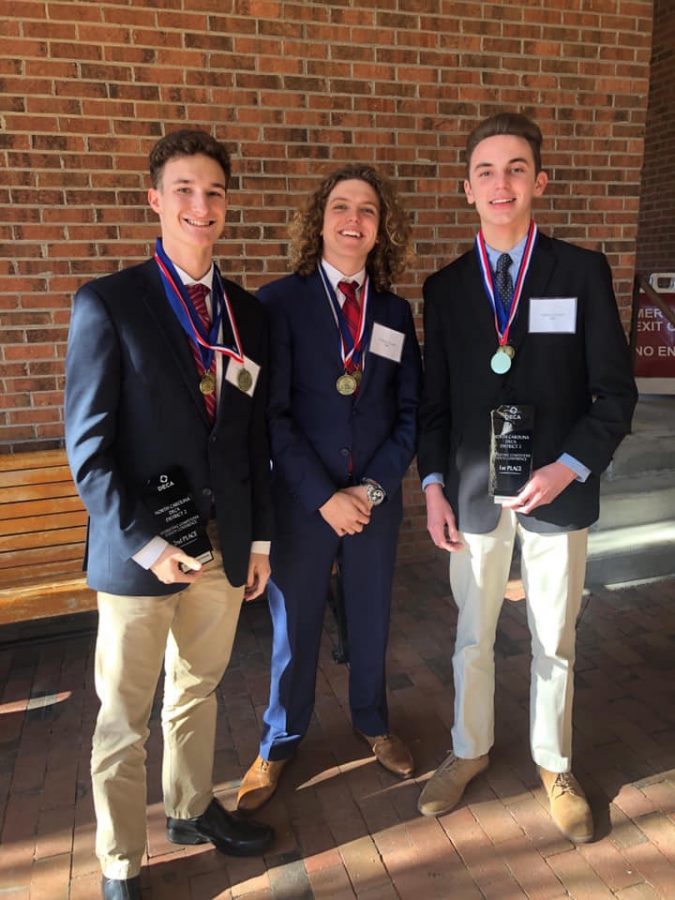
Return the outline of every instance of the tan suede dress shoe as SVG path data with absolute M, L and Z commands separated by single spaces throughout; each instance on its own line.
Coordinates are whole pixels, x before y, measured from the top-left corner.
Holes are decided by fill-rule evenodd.
M 375 736 L 369 736 L 357 730 L 357 732 L 370 746 L 377 761 L 387 770 L 404 779 L 410 778 L 414 770 L 414 760 L 408 748 L 400 738 L 392 734 L 386 734 Z
M 246 773 L 242 781 L 237 798 L 237 809 L 246 812 L 256 810 L 269 800 L 276 790 L 282 771 L 288 760 L 270 761 L 258 756 Z
M 584 792 L 576 779 L 571 772 L 561 773 L 552 772 L 539 767 L 540 778 L 549 799 L 550 813 L 555 823 L 564 836 L 574 843 L 586 843 L 592 841 L 594 829 L 591 810 Z
M 426 784 L 418 800 L 418 809 L 421 814 L 427 816 L 437 816 L 442 815 L 452 810 L 460 800 L 469 782 L 489 766 L 489 758 L 488 754 L 472 759 L 466 759 L 457 757 L 451 752 Z

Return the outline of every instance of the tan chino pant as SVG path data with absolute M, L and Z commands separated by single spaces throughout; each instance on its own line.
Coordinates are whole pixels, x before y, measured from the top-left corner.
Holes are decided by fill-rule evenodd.
M 177 594 L 157 597 L 98 594 L 99 621 L 95 665 L 95 686 L 101 705 L 94 734 L 91 767 L 97 824 L 96 851 L 104 875 L 118 880 L 134 877 L 140 870 L 146 839 L 146 743 L 149 733 L 148 724 L 163 659 L 166 672 L 162 714 L 164 745 L 162 779 L 166 815 L 185 819 L 202 814 L 211 801 L 217 704 L 215 692 L 229 661 L 243 596 L 243 587 L 233 587 L 226 578 L 215 543 L 213 561 L 206 566 L 199 580 Z
M 450 577 L 452 592 L 459 611 L 453 666 L 455 690 L 455 709 L 452 733 L 454 754 L 463 758 L 474 758 L 488 753 L 494 742 L 494 645 L 497 623 L 506 591 L 516 533 L 521 543 L 521 567 L 526 597 L 528 623 L 532 639 L 532 654 L 530 692 L 530 738 L 532 757 L 538 765 L 557 773 L 571 769 L 572 717 L 576 624 L 582 597 L 586 565 L 587 529 L 564 533 L 540 534 L 523 529 L 513 511 L 503 509 L 497 528 L 488 534 L 462 534 L 464 549 L 450 555 Z

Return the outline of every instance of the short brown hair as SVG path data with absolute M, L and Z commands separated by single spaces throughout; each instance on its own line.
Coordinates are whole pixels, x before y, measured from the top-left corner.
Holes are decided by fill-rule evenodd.
M 229 153 L 224 145 L 206 132 L 200 130 L 182 129 L 166 135 L 155 144 L 149 155 L 149 169 L 152 185 L 156 190 L 160 185 L 163 169 L 166 163 L 173 158 L 200 154 L 211 158 L 221 166 L 225 177 L 225 187 L 230 183 L 231 167 Z
M 372 187 L 378 197 L 380 207 L 379 214 L 378 241 L 368 255 L 366 268 L 376 290 L 387 290 L 403 272 L 412 255 L 410 223 L 391 183 L 372 167 L 361 164 L 350 164 L 325 176 L 303 208 L 296 212 L 290 226 L 291 243 L 289 253 L 289 261 L 291 269 L 301 275 L 308 275 L 315 271 L 321 260 L 323 244 L 321 235 L 326 203 L 331 192 L 339 182 L 354 179 L 364 181 Z
M 525 139 L 531 148 L 535 167 L 535 175 L 541 171 L 541 157 L 542 133 L 536 123 L 523 114 L 510 112 L 503 112 L 490 117 L 484 120 L 475 127 L 468 136 L 465 150 L 467 171 L 469 170 L 473 153 L 479 143 L 487 138 L 498 135 L 511 135 Z

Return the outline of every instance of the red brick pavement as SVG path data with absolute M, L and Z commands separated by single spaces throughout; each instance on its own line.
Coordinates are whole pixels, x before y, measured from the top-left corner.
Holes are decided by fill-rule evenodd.
M 488 772 L 471 784 L 459 809 L 438 819 L 424 819 L 415 812 L 420 785 L 448 751 L 452 707 L 450 656 L 456 616 L 449 594 L 444 559 L 428 565 L 402 565 L 397 572 L 389 661 L 392 726 L 411 744 L 418 762 L 418 781 L 401 782 L 377 766 L 351 730 L 346 706 L 347 670 L 332 661 L 333 622 L 327 621 L 317 686 L 316 714 L 300 753 L 288 767 L 277 797 L 260 814 L 277 829 L 277 842 L 265 859 L 227 859 L 208 847 L 180 848 L 166 842 L 160 796 L 160 737 L 157 710 L 153 716 L 149 750 L 148 860 L 142 875 L 144 900 L 207 900 L 211 898 L 293 900 L 309 898 L 390 900 L 553 898 L 643 900 L 675 896 L 675 579 L 637 588 L 592 593 L 585 604 L 579 627 L 575 729 L 576 772 L 589 794 L 597 825 L 597 841 L 575 849 L 553 825 L 527 749 L 529 644 L 523 603 L 505 603 L 497 639 L 496 744 Z M 100 876 L 93 852 L 94 833 L 88 761 L 96 705 L 92 674 L 93 636 L 85 632 L 36 642 L 36 626 L 0 630 L 0 714 L 0 900 L 97 900 Z M 256 753 L 259 725 L 267 694 L 270 624 L 265 606 L 259 603 L 244 611 L 232 663 L 222 684 L 215 775 L 220 798 L 232 806 L 239 778 Z M 519 582 L 512 583 L 510 595 L 519 597 Z M 66 623 L 92 624 L 86 616 Z

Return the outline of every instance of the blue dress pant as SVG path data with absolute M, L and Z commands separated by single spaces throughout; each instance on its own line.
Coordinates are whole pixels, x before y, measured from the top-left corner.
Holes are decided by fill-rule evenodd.
M 349 702 L 353 726 L 367 735 L 385 734 L 388 729 L 385 662 L 389 625 L 392 582 L 401 514 L 401 491 L 372 511 L 370 522 L 360 534 L 340 538 L 318 513 L 308 515 L 297 509 L 285 509 L 285 521 L 272 545 L 271 560 L 272 578 L 267 589 L 273 626 L 270 698 L 265 712 L 260 754 L 263 758 L 276 761 L 290 758 L 308 729 L 314 705 L 317 665 L 332 565 L 336 557 L 340 558 L 350 655 Z

